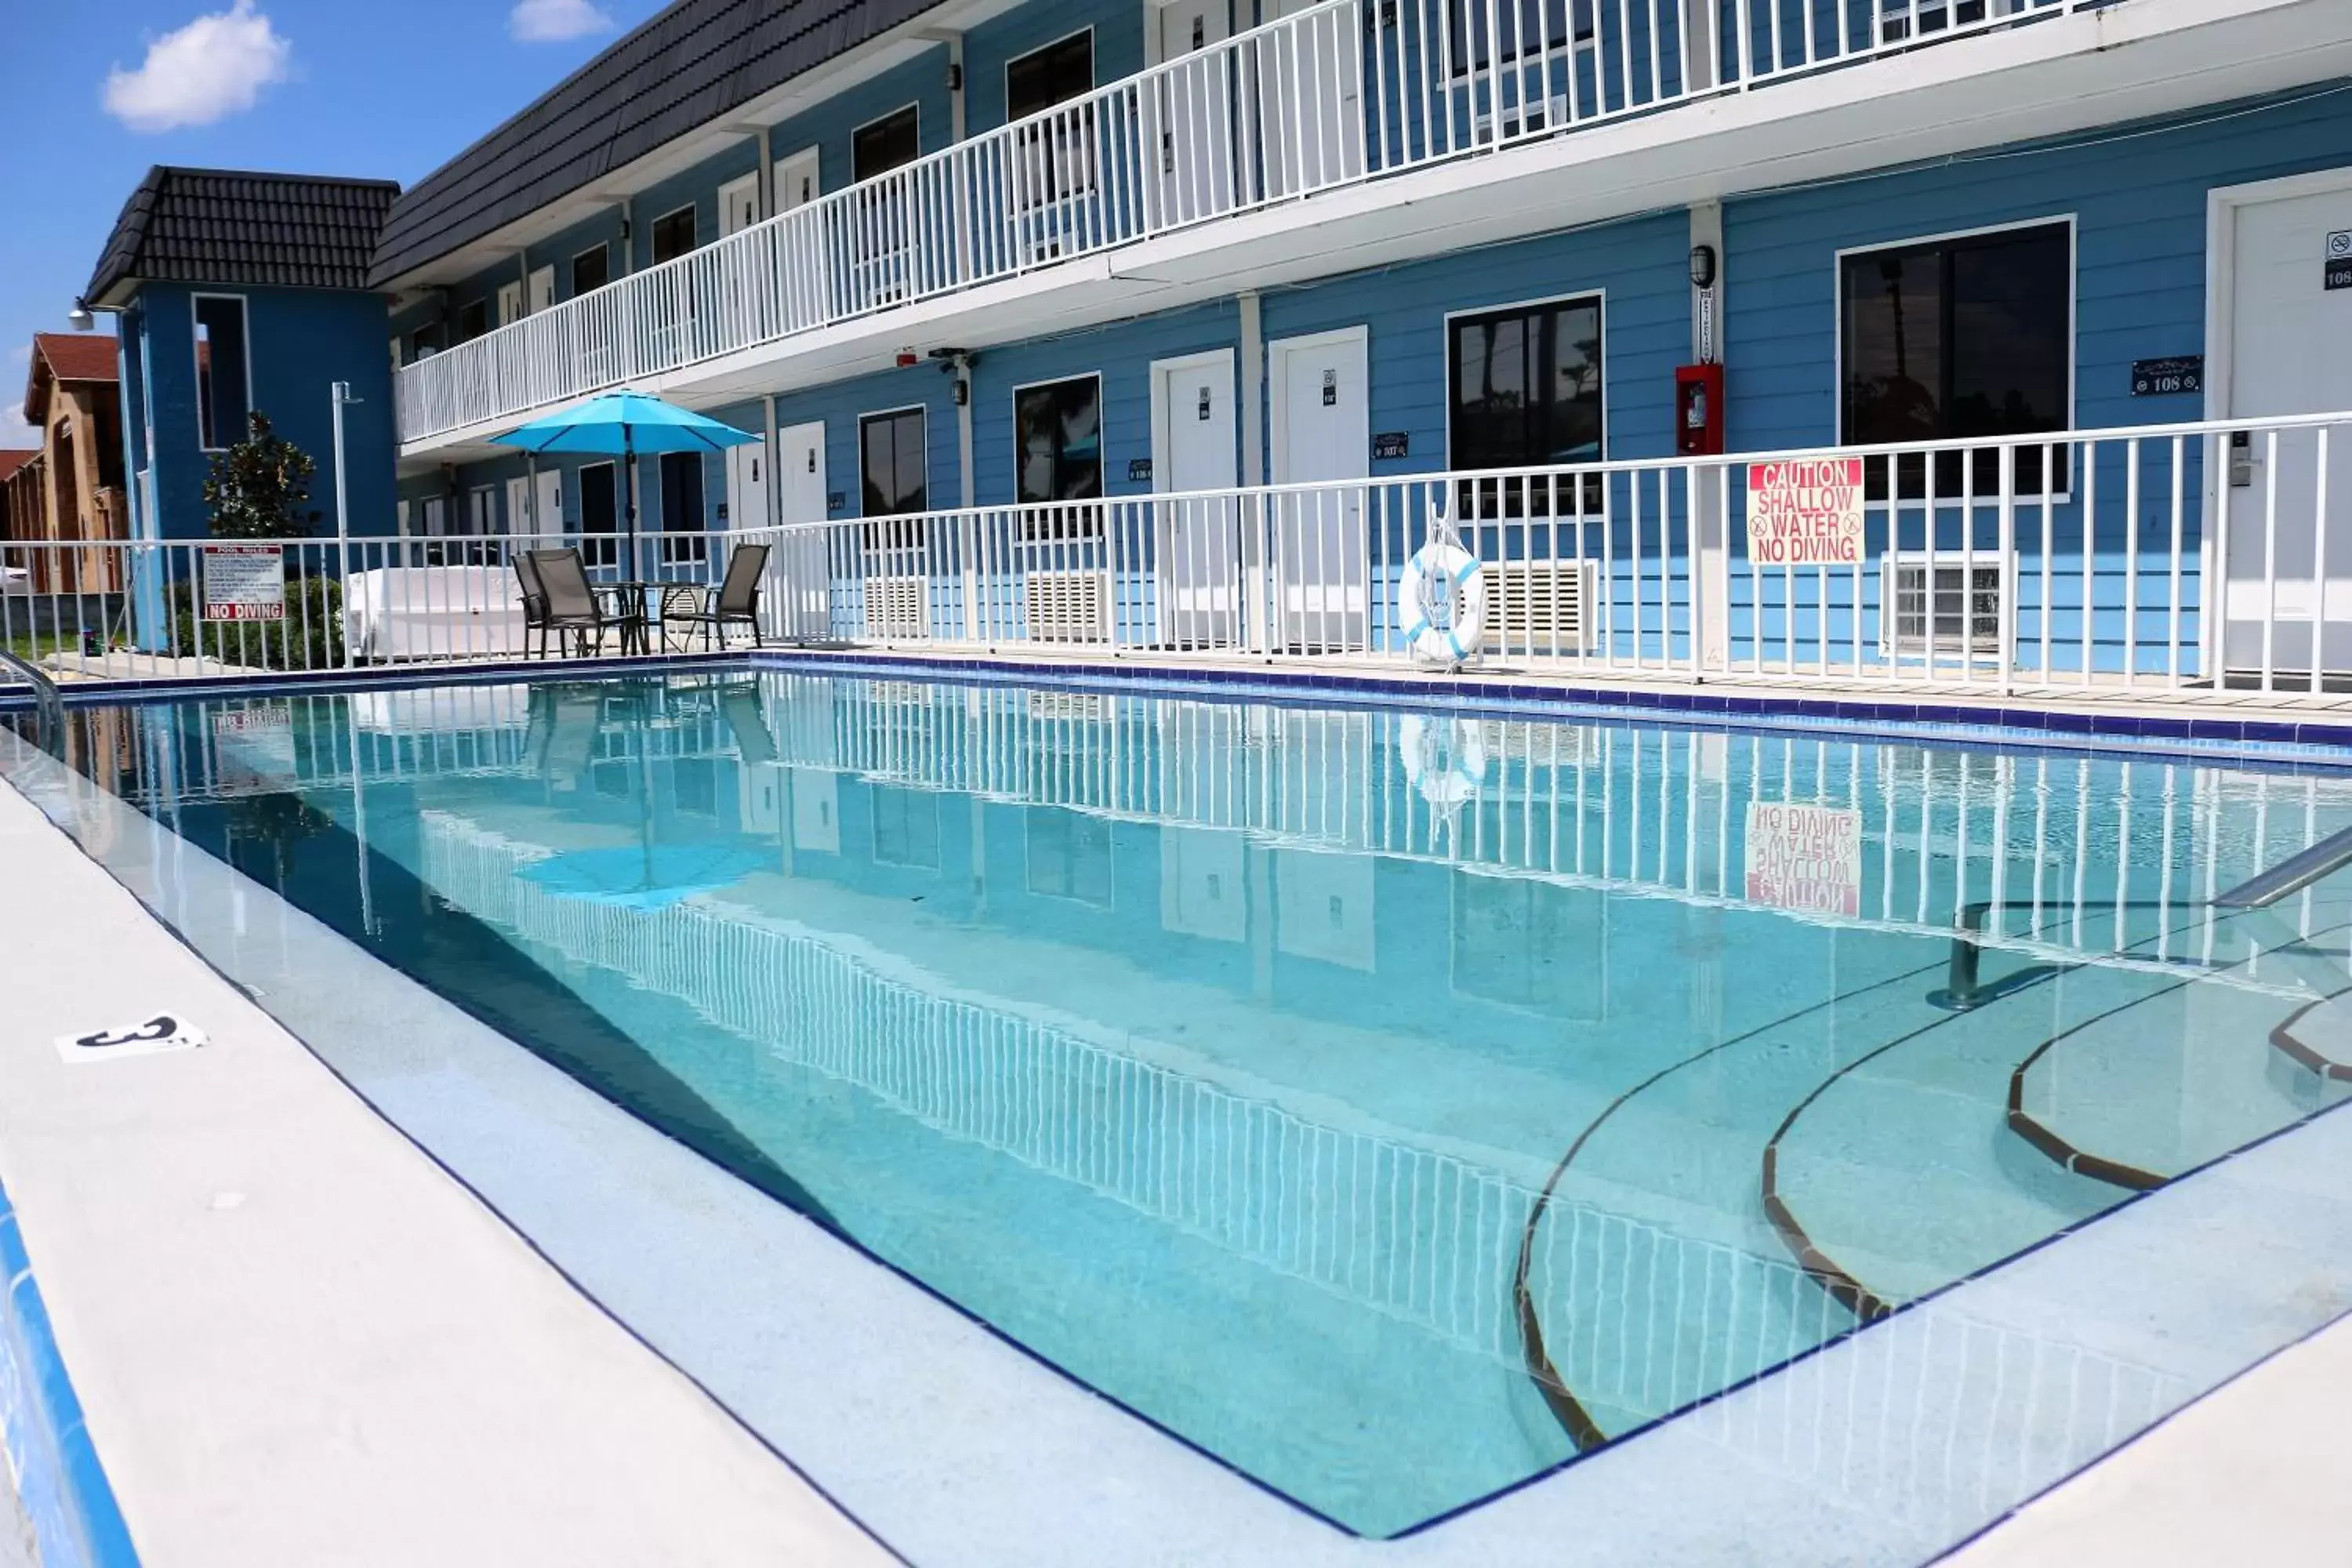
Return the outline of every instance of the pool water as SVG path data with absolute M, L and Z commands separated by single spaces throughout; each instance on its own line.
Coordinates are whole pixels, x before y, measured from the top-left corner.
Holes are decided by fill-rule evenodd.
M 1626 1436 L 2336 1102 L 2352 878 L 2332 879 L 2263 912 L 2215 909 L 2214 893 L 2352 823 L 2352 773 L 1621 724 L 1529 721 L 769 672 L 683 679 L 447 688 L 89 710 L 74 759 L 137 805 L 594 1088 L 1126 1407 L 1317 1513 L 1364 1535 L 1391 1536 Z M 2116 1396 L 2106 1442 L 2158 1412 Z

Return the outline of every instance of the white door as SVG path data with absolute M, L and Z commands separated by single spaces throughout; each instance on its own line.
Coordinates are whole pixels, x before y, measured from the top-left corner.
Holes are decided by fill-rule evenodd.
M 721 238 L 732 235 L 751 226 L 760 221 L 759 176 L 754 173 L 721 186 L 719 195 Z
M 534 531 L 530 518 L 530 481 L 527 476 L 514 476 L 506 481 L 506 501 L 507 531 L 510 535 L 528 536 Z
M 779 213 L 788 212 L 815 201 L 822 193 L 819 148 L 813 146 L 796 152 L 776 164 L 772 175 L 776 184 L 775 202 Z
M 1361 648 L 1367 640 L 1370 564 L 1364 513 L 1370 452 L 1366 328 L 1357 328 L 1274 342 L 1268 345 L 1273 423 L 1273 480 L 1276 485 L 1314 484 L 1318 489 L 1273 498 L 1268 504 L 1268 562 L 1279 646 L 1313 650 Z
M 2332 673 L 2352 672 L 2352 424 L 2329 428 L 2326 443 L 2326 516 L 2319 517 L 2321 442 L 2315 430 L 2282 431 L 2274 441 L 2257 430 L 2226 466 L 2228 578 L 2224 663 L 2238 671 L 2264 668 L 2263 623 L 2272 620 L 2268 667 L 2288 680 L 2313 669 L 2315 624 L 2320 625 L 2319 668 Z M 2352 409 L 2352 355 L 2315 346 L 2352 342 L 2352 169 L 2295 184 L 2320 187 L 2234 206 L 2227 417 L 2260 417 Z M 2275 560 L 2266 560 L 2266 540 L 2275 531 Z
M 530 311 L 535 314 L 551 308 L 555 302 L 555 268 L 551 266 L 539 268 L 529 275 L 528 299 Z
M 728 496 L 726 526 L 734 531 L 762 528 L 768 524 L 766 447 L 763 440 L 728 448 L 726 458 Z
M 1173 226 L 1220 215 L 1234 207 L 1235 168 L 1232 60 L 1213 47 L 1231 36 L 1232 0 L 1173 0 L 1158 12 L 1162 62 L 1182 62 L 1187 56 L 1200 56 L 1188 63 L 1173 64 L 1160 75 L 1147 108 L 1158 118 L 1150 142 L 1157 148 L 1159 211 L 1151 216 L 1154 227 Z
M 779 540 L 777 572 L 780 630 L 784 637 L 814 637 L 830 631 L 830 574 L 828 568 L 829 510 L 825 459 L 825 427 L 821 420 L 782 428 L 778 437 L 779 517 L 787 529 Z
M 560 469 L 541 469 L 537 476 L 539 491 L 537 510 L 531 521 L 532 529 L 551 546 L 567 532 L 563 517 L 562 476 Z
M 1335 6 L 1313 19 L 1277 29 L 1254 55 L 1257 77 L 1256 107 L 1265 191 L 1269 198 L 1302 194 L 1362 175 L 1364 128 L 1361 106 L 1361 46 L 1348 9 Z M 1264 16 L 1268 23 L 1315 8 L 1320 0 L 1272 0 Z
M 1187 647 L 1227 645 L 1238 640 L 1241 558 L 1238 500 L 1232 498 L 1169 500 L 1157 509 L 1160 638 L 1163 643 Z M 1162 495 L 1232 489 L 1238 485 L 1234 353 L 1224 352 L 1157 363 L 1153 365 L 1154 486 Z
M 522 284 L 519 280 L 501 284 L 497 296 L 498 325 L 504 326 L 522 319 L 524 297 Z

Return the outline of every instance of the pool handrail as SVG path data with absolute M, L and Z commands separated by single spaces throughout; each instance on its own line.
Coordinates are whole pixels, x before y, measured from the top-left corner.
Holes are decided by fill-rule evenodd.
M 2352 863 L 2352 828 L 2346 828 L 2305 848 L 2215 897 L 2211 901 L 2216 908 L 2262 909 L 2290 896 Z
M 61 738 L 65 729 L 64 704 L 57 684 L 47 673 L 8 648 L 0 647 L 0 667 L 15 672 L 31 688 L 45 737 L 54 735 Z

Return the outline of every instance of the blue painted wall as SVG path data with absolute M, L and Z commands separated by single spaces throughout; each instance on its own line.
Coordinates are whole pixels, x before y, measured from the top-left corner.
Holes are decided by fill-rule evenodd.
M 921 57 L 856 86 L 779 124 L 771 131 L 770 143 L 777 163 L 812 145 L 818 146 L 822 188 L 828 193 L 851 185 L 853 134 L 856 129 L 912 103 L 919 106 L 919 145 L 926 155 L 950 144 L 950 99 L 946 86 L 947 51 L 943 44 Z
M 355 535 L 393 531 L 394 439 L 385 300 L 368 293 L 243 287 L 203 288 L 158 283 L 143 286 L 125 321 L 126 384 L 142 390 L 154 443 L 150 463 L 162 538 L 207 537 L 210 522 L 201 496 L 211 457 L 201 449 L 197 411 L 193 294 L 235 294 L 246 300 L 254 410 L 268 416 L 277 432 L 309 454 L 318 466 L 309 506 L 320 513 L 320 532 L 333 532 L 334 472 L 330 386 L 348 380 L 361 402 L 344 413 L 350 522 Z M 135 351 L 142 364 L 127 363 Z

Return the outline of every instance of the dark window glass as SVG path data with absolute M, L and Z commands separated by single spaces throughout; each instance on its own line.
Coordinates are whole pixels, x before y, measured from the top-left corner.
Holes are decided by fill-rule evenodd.
M 618 561 L 619 510 L 614 464 L 604 463 L 582 468 L 577 477 L 583 562 L 590 566 L 611 566 Z
M 868 518 L 919 513 L 928 510 L 925 412 L 919 408 L 867 416 L 860 420 L 863 514 Z
M 1450 465 L 1457 469 L 1549 467 L 1601 461 L 1604 456 L 1601 300 L 1590 298 L 1454 318 L 1449 331 Z M 1541 479 L 1465 483 L 1461 501 L 1465 518 L 1574 514 L 1579 504 L 1570 487 Z M 1593 475 L 1585 480 L 1584 511 L 1598 514 L 1601 505 L 1601 479 Z
M 245 303 L 240 298 L 200 297 L 194 300 L 194 327 L 201 445 L 207 449 L 222 449 L 246 437 L 247 432 L 249 409 Z
M 1015 394 L 1017 500 L 1024 502 L 1095 500 L 1103 494 L 1099 378 L 1092 375 L 1021 389 Z
M 696 248 L 698 241 L 696 208 L 687 206 L 656 219 L 652 232 L 652 261 L 656 266 L 688 254 Z
M 572 265 L 571 289 L 574 297 L 588 293 L 605 285 L 610 277 L 609 247 L 600 245 L 573 258 Z
M 855 132 L 853 138 L 853 180 L 863 181 L 915 161 L 919 154 L 919 110 L 911 105 Z
M 2072 342 L 2072 240 L 2066 225 L 2047 226 L 1852 255 L 1842 262 L 1842 441 L 1860 445 L 2042 434 L 2068 428 L 2067 392 Z M 1985 451 L 1966 466 L 1958 453 L 1938 456 L 1933 479 L 1938 497 L 1958 497 L 1971 484 L 1979 495 L 1998 495 L 2000 479 L 2000 454 Z M 1906 496 L 1925 495 L 1929 476 L 1923 455 L 1868 465 L 1870 492 L 1885 500 L 1892 467 Z M 2042 489 L 2044 449 L 2025 447 L 2015 458 L 2014 486 L 2028 494 Z
M 707 528 L 705 500 L 705 468 L 702 454 L 692 452 L 662 453 L 659 461 L 663 532 L 694 537 L 664 539 L 663 559 L 671 562 L 704 559 L 706 541 L 699 536 Z
M 488 302 L 485 300 L 477 300 L 462 307 L 457 320 L 457 341 L 462 342 L 484 336 L 488 330 Z
M 1090 91 L 1094 86 L 1092 33 L 1081 32 L 1010 62 L 1007 68 L 1007 121 L 1016 121 Z
M 1453 68 L 1456 76 L 1488 68 L 1495 55 L 1490 46 L 1490 4 L 1493 33 L 1498 37 L 1503 62 L 1538 58 L 1548 50 L 1562 48 L 1568 45 L 1571 0 L 1451 0 L 1449 22 Z M 1594 0 L 1573 0 L 1575 39 L 1581 44 L 1591 41 L 1594 30 Z M 1530 129 L 1541 123 L 1539 105 Z
M 411 333 L 411 359 L 421 359 L 443 351 L 446 346 L 446 333 L 442 324 L 436 322 L 415 330 Z

